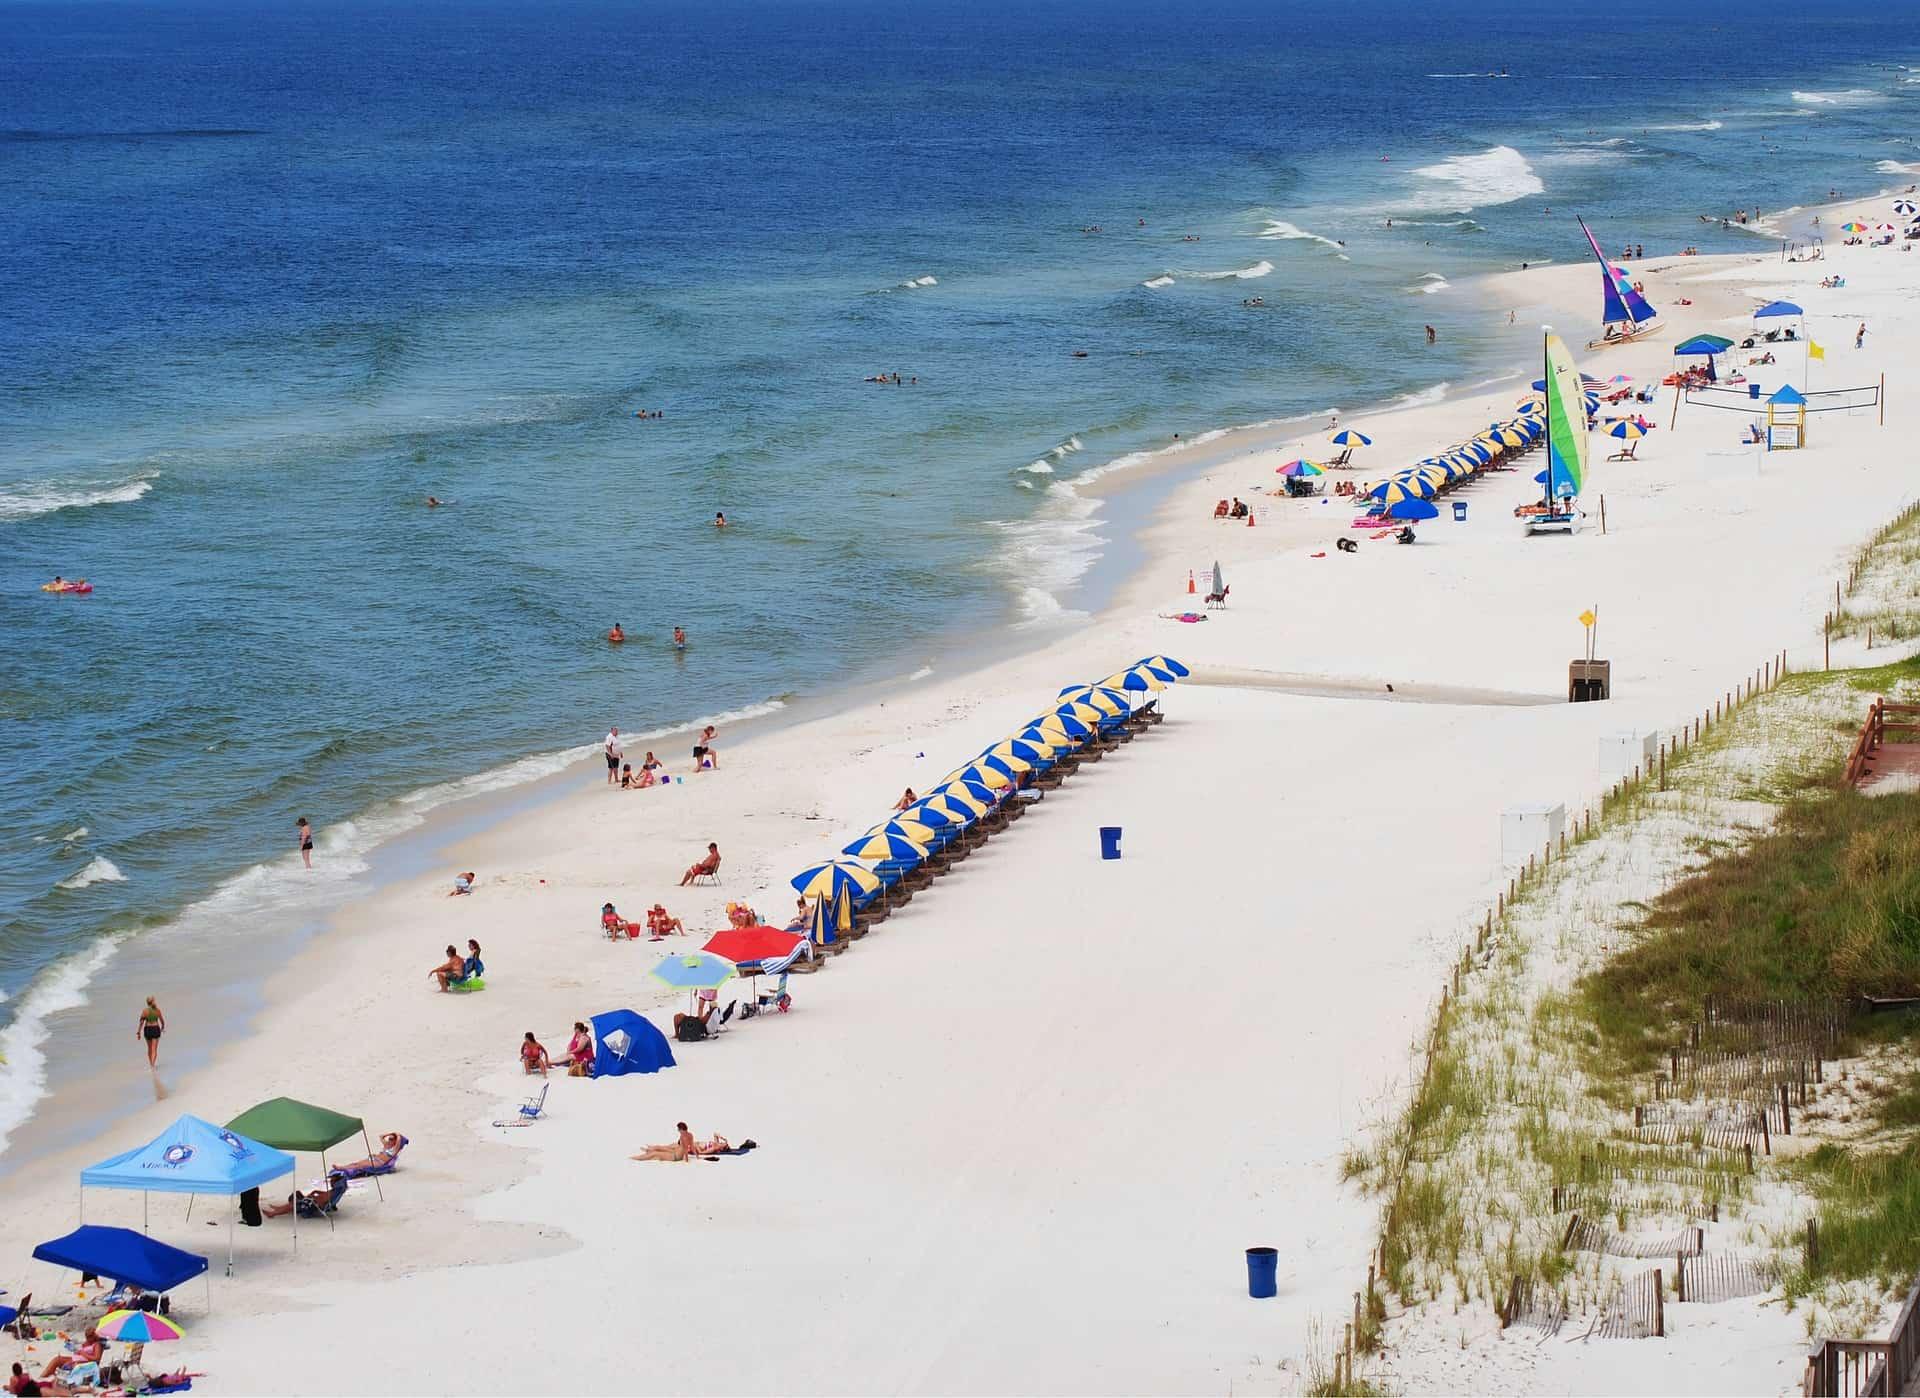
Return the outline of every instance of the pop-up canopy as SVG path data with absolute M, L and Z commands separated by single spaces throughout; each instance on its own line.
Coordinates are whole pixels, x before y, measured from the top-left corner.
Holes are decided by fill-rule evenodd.
M 363 1120 L 290 1098 L 280 1097 L 261 1102 L 230 1121 L 227 1130 L 283 1151 L 323 1151 L 356 1134 L 364 1134 Z
M 294 1172 L 293 1156 L 191 1115 L 184 1115 L 153 1141 L 82 1170 L 81 1186 L 140 1190 L 146 1192 L 235 1195 L 260 1186 L 273 1179 Z
M 207 1271 L 209 1259 L 165 1244 L 130 1229 L 100 1226 L 83 1226 L 65 1235 L 34 1247 L 32 1258 L 156 1292 L 166 1292 Z

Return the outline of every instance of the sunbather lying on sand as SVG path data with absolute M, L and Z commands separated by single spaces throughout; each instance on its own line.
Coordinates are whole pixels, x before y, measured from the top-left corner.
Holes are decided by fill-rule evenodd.
M 695 1152 L 696 1143 L 686 1123 L 676 1123 L 678 1139 L 670 1145 L 648 1145 L 642 1153 L 631 1156 L 632 1160 L 641 1162 L 656 1161 L 688 1161 Z

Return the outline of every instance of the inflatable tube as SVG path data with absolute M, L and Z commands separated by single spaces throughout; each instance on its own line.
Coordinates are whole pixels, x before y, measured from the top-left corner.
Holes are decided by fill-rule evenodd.
M 43 592 L 59 594 L 63 593 L 81 595 L 90 594 L 93 590 L 92 584 L 84 582 L 59 584 L 47 583 L 40 586 Z

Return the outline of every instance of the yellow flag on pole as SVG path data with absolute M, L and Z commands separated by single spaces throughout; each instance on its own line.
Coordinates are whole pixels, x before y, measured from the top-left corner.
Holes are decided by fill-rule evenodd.
M 1578 619 L 1584 627 L 1590 628 L 1594 626 L 1596 620 L 1595 613 L 1591 610 L 1587 610 L 1580 614 Z
M 1825 360 L 1825 350 L 1817 342 L 1808 341 L 1808 358 L 1816 360 Z

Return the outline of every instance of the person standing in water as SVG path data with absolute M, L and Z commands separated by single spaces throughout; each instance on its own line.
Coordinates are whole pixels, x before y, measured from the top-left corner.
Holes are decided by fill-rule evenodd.
M 620 623 L 615 622 L 609 631 L 606 638 L 609 643 L 616 644 L 624 643 L 625 635 Z
M 673 646 L 677 650 L 685 650 L 687 643 L 687 638 L 684 629 L 677 625 L 673 628 L 672 639 Z
M 296 832 L 299 848 L 306 868 L 311 869 L 312 865 L 311 861 L 314 844 L 313 829 L 307 817 L 301 816 L 296 821 Z
M 726 528 L 728 524 L 724 511 L 717 511 L 714 522 L 715 528 Z
M 157 1005 L 155 997 L 148 996 L 136 1024 L 136 1038 L 144 1040 L 150 1069 L 157 1068 L 157 1057 L 158 1045 L 166 1027 L 164 1014 Z

